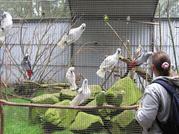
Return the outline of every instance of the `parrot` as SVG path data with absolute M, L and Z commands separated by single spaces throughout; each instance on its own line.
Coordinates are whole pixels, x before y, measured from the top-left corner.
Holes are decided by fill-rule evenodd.
M 30 55 L 26 54 L 23 59 L 21 63 L 22 68 L 26 71 L 26 75 L 28 76 L 29 80 L 31 79 L 33 72 L 31 68 L 31 64 L 29 60 L 29 56 Z
M 76 81 L 76 77 L 74 72 L 75 68 L 76 67 L 71 67 L 67 70 L 66 74 L 66 78 L 70 84 L 70 89 L 73 90 L 77 90 L 78 86 L 77 88 Z
M 86 101 L 86 100 L 90 98 L 91 94 L 91 92 L 88 86 L 88 79 L 84 79 L 82 84 L 81 88 L 78 89 L 77 94 L 75 97 L 70 103 L 71 106 L 76 106 L 81 104 Z
M 3 32 L 4 31 L 9 30 L 12 26 L 13 24 L 12 17 L 10 13 L 3 11 L 2 12 L 1 10 L 0 15 L 1 26 L 0 26 Z
M 104 17 L 104 22 L 109 22 L 109 16 L 105 14 Z
M 104 91 L 102 91 L 98 93 L 95 97 L 97 106 L 102 106 L 105 102 L 106 104 L 106 97 L 105 99 L 106 92 Z
M 104 78 L 105 74 L 105 72 L 110 71 L 111 71 L 114 66 L 118 63 L 119 57 L 121 53 L 121 49 L 119 48 L 118 48 L 115 53 L 115 54 L 107 56 L 101 64 L 97 72 L 96 73 L 99 77 Z
M 86 24 L 84 23 L 82 23 L 79 27 L 70 29 L 69 32 L 64 34 L 61 39 L 57 44 L 60 48 L 64 48 L 66 46 L 76 42 L 81 36 L 83 32 L 84 32 L 86 28 Z
M 129 22 L 131 19 L 130 15 L 129 17 L 128 15 L 126 18 L 126 22 L 127 20 Z
M 131 17 L 129 16 L 127 16 L 126 19 L 127 23 L 125 24 L 127 24 L 131 21 Z
M 149 51 L 150 52 L 143 52 L 134 60 L 135 66 L 139 66 L 146 62 L 147 62 L 148 59 L 151 55 L 152 57 L 153 52 Z

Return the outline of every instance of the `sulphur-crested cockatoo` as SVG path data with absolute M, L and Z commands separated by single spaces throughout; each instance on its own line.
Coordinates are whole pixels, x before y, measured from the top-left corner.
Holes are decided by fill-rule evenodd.
M 75 74 L 74 70 L 75 72 L 75 67 L 69 67 L 69 68 L 66 73 L 66 78 L 67 80 L 70 84 L 70 89 L 72 90 L 76 90 L 78 88 L 76 84 L 76 78 Z
M 79 88 L 78 92 L 77 90 L 78 93 L 73 100 L 72 100 L 70 104 L 73 106 L 76 106 L 81 104 L 86 101 L 86 100 L 90 98 L 91 92 L 88 86 L 88 80 L 86 79 L 84 79 L 82 84 L 81 88 Z
M 1 22 L 1 26 L 0 26 L 3 31 L 9 30 L 12 26 L 13 24 L 12 17 L 10 13 L 3 11 L 2 12 L 0 18 Z
M 99 77 L 104 78 L 105 74 L 107 71 L 111 71 L 114 66 L 118 63 L 119 57 L 121 53 L 121 49 L 119 48 L 118 48 L 115 53 L 115 54 L 107 56 L 101 64 L 98 71 L 96 73 Z
M 64 34 L 61 39 L 61 40 L 56 44 L 62 48 L 64 48 L 66 46 L 76 42 L 81 36 L 84 31 L 86 28 L 86 24 L 84 23 L 82 23 L 79 27 L 70 29 L 69 32 Z

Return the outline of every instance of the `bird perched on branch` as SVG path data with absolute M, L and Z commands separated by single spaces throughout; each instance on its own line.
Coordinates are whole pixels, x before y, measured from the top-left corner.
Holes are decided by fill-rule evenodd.
M 153 52 L 149 51 L 150 52 L 142 52 L 142 53 L 136 60 L 135 58 L 136 66 L 139 66 L 146 62 L 147 62 L 148 59 L 151 55 L 152 57 Z
M 4 44 L 5 40 L 5 32 L 11 28 L 13 24 L 12 17 L 9 13 L 1 10 L 0 13 L 0 47 Z
M 77 90 L 78 86 L 77 88 L 76 81 L 75 71 L 74 73 L 75 70 L 75 67 L 71 67 L 67 70 L 66 74 L 66 78 L 70 84 L 70 89 L 73 90 Z
M 72 45 L 71 44 L 76 42 L 81 36 L 83 32 L 84 32 L 86 28 L 86 24 L 84 23 L 82 23 L 79 27 L 70 29 L 69 32 L 64 34 L 61 39 L 57 44 L 59 47 L 63 48 L 68 45 Z
M 109 17 L 106 13 L 104 16 L 104 20 L 105 24 L 107 22 L 109 22 Z
M 23 59 L 21 63 L 21 67 L 25 70 L 26 74 L 26 75 L 28 78 L 30 80 L 33 74 L 33 72 L 31 68 L 31 64 L 29 59 L 29 55 L 27 54 L 26 54 Z
M 138 56 L 139 57 L 134 58 L 134 60 L 133 60 L 129 63 L 129 67 L 132 68 L 136 66 L 140 66 L 146 62 L 147 62 L 148 58 L 153 55 L 153 52 L 150 51 L 146 52 L 142 52 L 142 48 L 140 51 L 141 51 Z
M 105 77 L 105 73 L 108 71 L 111 71 L 116 64 L 118 63 L 119 57 L 121 53 L 121 49 L 119 48 L 118 48 L 115 53 L 115 54 L 107 56 L 101 64 L 98 71 L 96 73 L 99 77 L 104 78 Z
M 86 101 L 86 100 L 90 98 L 91 92 L 88 86 L 88 80 L 86 79 L 84 79 L 82 84 L 81 88 L 78 88 L 80 89 L 76 92 L 78 92 L 77 96 L 75 96 L 75 97 L 71 102 L 70 104 L 73 106 L 76 106 L 81 104 Z
M 5 31 L 11 28 L 13 24 L 12 17 L 10 13 L 4 11 L 0 11 L 0 16 L 1 26 L 0 26 L 3 32 L 4 31 Z

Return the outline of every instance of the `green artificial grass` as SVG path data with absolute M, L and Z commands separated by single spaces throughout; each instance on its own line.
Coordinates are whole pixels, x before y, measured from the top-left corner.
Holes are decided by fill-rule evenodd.
M 3 107 L 4 113 L 4 117 L 5 115 L 4 122 L 4 134 L 43 134 L 43 130 L 40 125 L 35 125 L 31 124 L 28 118 L 28 108 L 26 107 L 15 107 L 9 106 L 5 106 Z M 10 99 L 9 101 L 13 102 L 24 103 L 29 103 L 28 101 L 21 99 Z

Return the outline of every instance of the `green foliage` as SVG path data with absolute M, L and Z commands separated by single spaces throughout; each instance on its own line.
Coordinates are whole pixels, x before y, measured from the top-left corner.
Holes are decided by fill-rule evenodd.
M 60 93 L 55 93 L 53 94 L 46 94 L 38 96 L 32 99 L 33 104 L 34 103 L 43 104 L 54 104 L 59 102 L 59 99 Z M 31 114 L 30 112 L 31 117 L 31 121 L 34 123 L 38 123 L 42 121 L 40 120 L 44 118 L 43 117 L 47 109 L 48 108 L 31 108 Z
M 10 2 L 10 0 L 6 1 L 5 1 L 0 0 L 1 4 L 0 5 L 0 9 L 3 10 L 10 12 L 13 16 L 15 18 L 40 18 L 42 17 L 42 13 L 44 14 L 43 17 L 56 17 L 61 18 L 59 17 L 65 18 L 70 17 L 70 12 L 68 4 L 66 0 L 62 0 L 48 1 L 44 0 L 46 1 L 32 0 L 34 1 L 28 0 L 15 0 Z M 33 12 L 36 11 L 37 13 Z
M 63 130 L 65 131 L 57 131 L 51 134 L 72 134 L 74 133 L 68 130 Z
M 52 124 L 57 126 L 60 127 L 64 128 L 68 128 L 72 122 L 72 120 L 73 122 L 75 118 L 78 111 L 77 110 L 65 109 L 57 109 L 51 108 L 47 110 L 45 114 L 45 120 L 48 122 L 52 123 Z M 54 105 L 69 105 L 70 101 L 69 100 L 65 100 L 56 104 Z
M 97 94 L 95 98 L 96 100 L 96 105 L 101 106 L 105 103 L 106 103 L 106 100 L 105 93 L 106 92 L 102 91 L 101 92 Z
M 34 103 L 45 104 L 52 104 L 60 102 L 59 101 L 60 93 L 56 93 L 52 94 L 44 94 L 40 96 L 38 96 L 32 99 L 33 104 Z
M 113 105 L 120 106 L 122 102 L 123 98 L 123 96 L 121 92 L 113 92 L 115 91 L 112 92 L 108 91 L 106 95 L 106 101 L 109 105 Z
M 72 100 L 77 94 L 77 92 L 75 91 L 73 91 L 69 89 L 64 89 L 60 91 L 61 95 L 60 94 L 60 99 L 61 101 L 67 99 Z
M 113 117 L 111 121 L 111 122 L 116 123 L 121 127 L 123 127 L 123 128 L 129 125 L 133 120 L 135 116 L 134 111 L 130 110 L 125 110 L 127 111 L 124 111 L 116 116 Z
M 75 121 L 71 124 L 70 129 L 71 130 L 83 130 L 88 129 L 91 125 L 96 124 L 100 125 L 98 124 L 102 125 L 100 126 L 104 125 L 102 120 L 101 117 L 95 115 L 89 114 L 82 112 L 78 112 L 77 117 L 76 115 Z
M 89 87 L 91 91 L 91 98 L 94 99 L 96 95 L 102 91 L 102 87 L 101 89 L 100 85 L 89 85 Z
M 113 99 L 115 99 L 111 102 L 114 103 L 114 101 L 118 101 L 120 102 L 115 102 L 120 104 L 121 98 L 120 96 L 122 95 L 122 104 L 120 105 L 131 105 L 137 102 L 140 98 L 142 94 L 141 93 L 141 92 L 137 86 L 134 82 L 130 77 L 126 77 L 122 79 L 120 79 L 117 81 L 108 89 L 107 94 L 108 98 L 107 96 L 107 100 L 109 102 L 108 100 Z M 109 98 L 110 96 L 112 98 Z
M 4 129 L 4 133 L 7 134 L 27 134 L 28 131 L 28 134 L 42 134 L 43 132 L 41 126 L 36 124 L 37 125 L 32 124 L 29 122 L 28 113 L 28 108 L 20 107 L 16 107 L 4 106 L 4 111 L 5 117 L 4 122 L 5 120 Z M 10 99 L 9 101 L 21 103 L 29 103 L 29 102 L 22 99 Z

